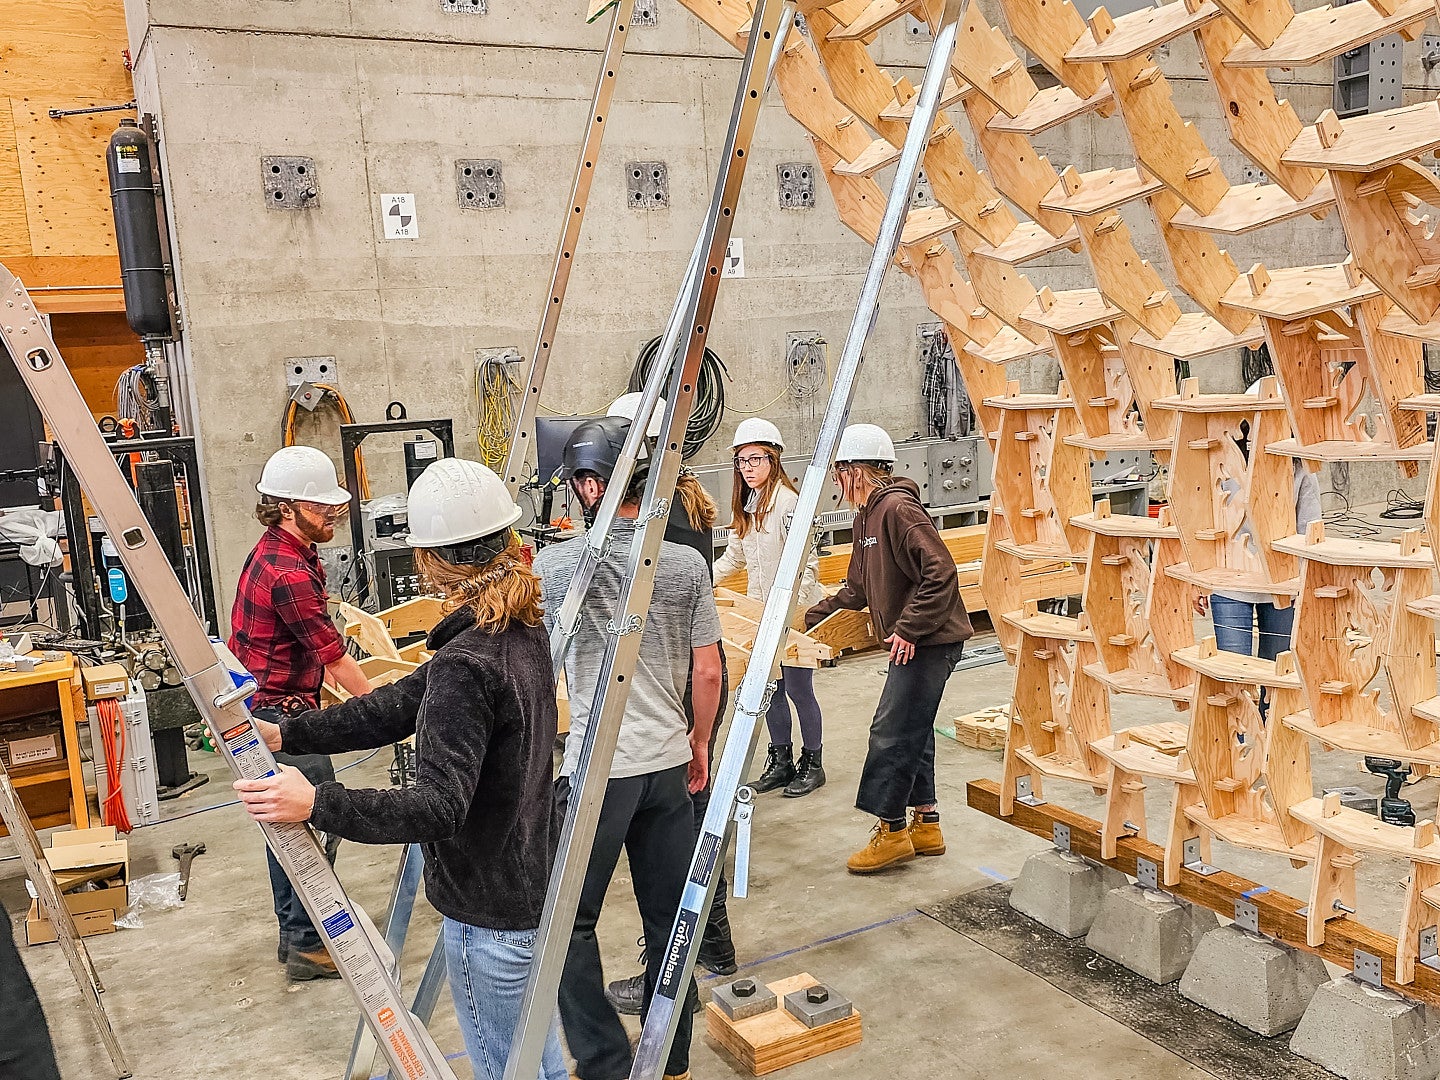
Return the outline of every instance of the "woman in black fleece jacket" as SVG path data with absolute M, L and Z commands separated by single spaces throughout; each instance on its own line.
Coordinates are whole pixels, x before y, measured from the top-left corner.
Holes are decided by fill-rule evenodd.
M 554 809 L 552 778 L 557 712 L 548 638 L 541 624 L 540 585 L 511 526 L 520 514 L 496 474 L 474 462 L 446 459 L 429 466 L 410 492 L 411 543 L 417 546 L 417 567 L 446 597 L 446 615 L 428 637 L 433 658 L 402 680 L 328 709 L 302 713 L 273 725 L 257 713 L 256 722 L 271 749 L 300 754 L 369 750 L 416 735 L 417 782 L 408 788 L 353 790 L 331 781 L 313 788 L 300 772 L 282 765 L 277 776 L 235 783 L 247 810 L 259 821 L 308 821 L 322 831 L 365 844 L 424 844 L 426 897 L 442 915 L 449 982 L 475 1077 L 501 1080 L 517 1023 L 561 825 Z M 540 1075 L 543 1080 L 565 1080 L 557 1031 L 552 1029 Z

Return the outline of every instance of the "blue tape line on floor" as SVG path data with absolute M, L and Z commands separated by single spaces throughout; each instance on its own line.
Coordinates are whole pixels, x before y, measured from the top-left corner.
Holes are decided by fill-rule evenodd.
M 739 966 L 736 971 L 743 971 L 795 955 L 821 946 L 833 943 L 917 917 L 921 914 L 913 909 L 884 920 L 822 938 L 800 946 L 778 952 Z M 703 983 L 720 979 L 734 979 L 734 975 L 722 976 L 708 974 L 697 980 Z
M 999 882 L 1006 882 L 1010 880 L 1009 876 L 1002 873 L 989 867 L 980 866 L 976 868 L 979 872 L 992 879 Z

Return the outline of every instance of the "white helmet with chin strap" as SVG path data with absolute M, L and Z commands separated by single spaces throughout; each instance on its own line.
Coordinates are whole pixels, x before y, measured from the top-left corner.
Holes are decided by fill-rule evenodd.
M 284 447 L 272 454 L 265 464 L 257 489 L 263 495 L 285 500 L 311 502 L 328 506 L 341 506 L 350 502 L 350 494 L 339 485 L 334 465 L 326 454 L 313 447 L 297 445 Z
M 884 429 L 875 424 L 851 424 L 844 429 L 835 458 L 836 462 L 876 462 L 893 465 L 896 459 L 893 441 Z
M 410 489 L 408 500 L 409 542 L 412 547 L 435 549 L 450 563 L 485 563 L 508 547 L 512 527 L 523 513 L 510 496 L 503 482 L 492 470 L 477 462 L 456 458 L 443 458 L 429 465 Z
M 778 428 L 771 422 L 761 417 L 750 417 L 740 422 L 736 429 L 731 446 L 732 450 L 737 450 L 744 445 L 755 444 L 767 444 L 772 445 L 783 451 L 786 446 Z

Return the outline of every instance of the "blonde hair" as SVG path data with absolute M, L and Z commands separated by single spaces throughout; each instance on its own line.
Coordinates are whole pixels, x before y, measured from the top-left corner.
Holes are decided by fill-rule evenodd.
M 466 606 L 472 610 L 479 628 L 490 633 L 502 632 L 513 619 L 532 627 L 542 623 L 541 584 L 531 567 L 518 535 L 512 534 L 510 542 L 502 552 L 483 565 L 458 565 L 450 563 L 429 549 L 415 549 L 416 568 L 430 585 L 444 593 L 443 611 L 447 614 Z
M 793 492 L 797 489 L 782 467 L 780 451 L 770 443 L 755 443 L 764 453 L 770 463 L 770 473 L 766 481 L 757 492 L 756 508 L 753 513 L 744 508 L 750 491 L 737 463 L 734 467 L 734 483 L 732 495 L 732 519 L 730 528 L 738 538 L 744 538 L 752 528 L 762 530 L 777 487 L 784 486 Z
M 679 499 L 692 528 L 698 531 L 707 532 L 713 528 L 718 515 L 718 507 L 714 499 L 703 486 L 696 475 L 688 468 L 682 468 L 676 482 L 676 495 Z

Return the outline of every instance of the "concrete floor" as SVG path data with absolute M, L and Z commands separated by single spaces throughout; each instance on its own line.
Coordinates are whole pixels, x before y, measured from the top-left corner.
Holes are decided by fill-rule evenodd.
M 768 981 L 806 970 L 850 995 L 864 1016 L 863 1044 L 786 1070 L 796 1080 L 818 1077 L 1053 1077 L 1166 1080 L 1207 1074 L 961 935 L 918 914 L 915 909 L 1017 875 L 1026 857 L 1046 846 L 1033 836 L 964 808 L 965 781 L 999 774 L 999 753 L 970 750 L 942 737 L 937 760 L 949 854 L 864 880 L 846 874 L 843 860 L 867 838 L 870 821 L 851 807 L 870 716 L 884 676 L 883 660 L 861 658 L 820 673 L 816 687 L 826 711 L 827 786 L 803 801 L 762 796 L 755 820 L 751 897 L 730 906 L 744 970 Z M 131 841 L 134 877 L 173 870 L 172 845 L 203 839 L 209 851 L 196 861 L 187 904 L 146 917 L 144 927 L 88 940 L 108 991 L 104 998 L 138 1080 L 201 1080 L 261 1076 L 273 1080 L 339 1077 L 353 1034 L 355 1013 L 342 983 L 289 986 L 274 958 L 274 930 L 259 830 L 233 805 L 137 831 Z M 110 1070 L 56 946 L 21 950 L 38 985 L 67 1080 L 106 1077 Z M 337 866 L 352 896 L 378 920 L 383 916 L 397 851 L 345 844 Z M 609 976 L 633 973 L 639 924 L 623 863 L 601 928 Z M 1014 669 L 999 665 L 957 673 L 950 682 L 940 716 L 958 716 L 1009 699 Z M 1389 926 L 1397 919 L 1403 867 L 1362 863 L 1361 911 L 1374 926 Z M 1216 845 L 1216 862 L 1296 895 L 1304 895 L 1306 875 L 1284 863 Z M 1347 755 L 1316 753 L 1316 788 L 1341 783 L 1379 789 Z M 413 982 L 434 939 L 438 918 L 421 903 L 404 960 Z M 696 1080 L 742 1075 L 736 1067 L 699 1033 L 691 1056 Z M 447 997 L 431 1028 L 462 1080 L 470 1075 Z M 0 861 L 0 902 L 17 919 L 26 904 L 20 864 Z M 1157 720 L 1161 704 L 1115 698 L 1116 727 Z M 348 784 L 384 784 L 388 751 L 343 773 Z M 1049 797 L 1096 816 L 1099 801 L 1088 791 L 1055 784 Z M 175 815 L 225 801 L 218 781 L 166 809 Z M 1168 792 L 1157 792 L 1148 814 L 1157 835 L 1168 810 Z M 1430 816 L 1435 798 L 1429 781 L 1415 794 L 1422 816 Z

